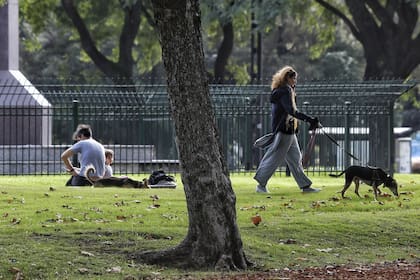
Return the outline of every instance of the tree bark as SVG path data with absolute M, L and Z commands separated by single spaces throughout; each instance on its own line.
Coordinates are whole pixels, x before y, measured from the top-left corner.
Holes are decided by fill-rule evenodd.
M 417 66 L 420 62 L 420 34 L 416 34 L 416 27 L 418 19 L 418 12 L 417 1 L 389 0 L 383 5 L 383 1 L 373 0 L 362 1 L 358 0 L 344 0 L 352 17 L 352 21 L 341 11 L 326 1 L 322 0 L 315 0 L 322 6 L 343 20 L 350 29 L 357 40 L 362 44 L 366 61 L 366 66 L 364 76 L 365 79 L 379 78 L 397 78 L 406 79 Z
M 226 71 L 226 67 L 228 63 L 228 60 L 231 54 L 233 49 L 234 35 L 233 25 L 232 21 L 228 21 L 230 22 L 222 23 L 223 39 L 221 44 L 218 50 L 218 54 L 215 63 L 214 70 L 214 74 L 216 83 L 220 83 L 220 84 L 224 83 L 225 79 Z
M 142 252 L 135 256 L 139 261 L 154 264 L 163 264 L 178 267 L 217 269 L 225 270 L 246 269 L 249 264 L 244 253 L 240 234 L 236 221 L 236 197 L 232 188 L 225 160 L 222 151 L 211 102 L 205 66 L 200 26 L 201 22 L 199 5 L 198 0 L 161 0 L 152 2 L 161 43 L 164 66 L 167 74 L 167 83 L 172 115 L 175 123 L 176 139 L 181 167 L 181 176 L 186 197 L 189 219 L 189 226 L 187 236 L 178 246 L 163 251 L 153 252 Z

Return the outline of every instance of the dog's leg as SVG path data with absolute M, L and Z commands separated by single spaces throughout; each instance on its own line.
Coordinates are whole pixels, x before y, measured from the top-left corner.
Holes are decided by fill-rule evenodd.
M 379 201 L 377 200 L 378 190 L 380 193 L 380 190 L 379 190 L 377 185 L 376 182 L 373 182 L 372 187 L 373 187 L 375 200 L 373 201 Z
M 341 195 L 344 200 L 345 198 L 345 196 L 344 195 L 346 191 L 350 186 L 352 182 L 351 180 L 347 180 L 346 178 L 345 184 L 341 192 Z
M 355 188 L 355 192 L 358 197 L 361 197 L 359 193 L 360 179 L 356 177 L 354 178 Z

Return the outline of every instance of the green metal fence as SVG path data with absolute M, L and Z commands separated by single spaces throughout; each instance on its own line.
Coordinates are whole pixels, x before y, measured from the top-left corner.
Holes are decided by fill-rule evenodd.
M 92 126 L 94 137 L 106 146 L 115 150 L 114 173 L 131 174 L 162 168 L 174 173 L 178 168 L 178 159 L 173 122 L 170 116 L 168 98 L 165 85 L 146 84 L 129 87 L 106 85 L 54 85 L 48 84 L 26 85 L 48 101 L 49 106 L 29 103 L 28 93 L 20 90 L 19 85 L 0 81 L 0 125 L 5 132 L 0 138 L 0 174 L 55 174 L 64 171 L 59 157 L 61 152 L 72 143 L 71 137 L 75 126 L 79 123 L 87 123 Z M 340 170 L 351 164 L 380 166 L 389 170 L 394 170 L 393 108 L 395 100 L 403 93 L 415 85 L 415 82 L 383 81 L 357 82 L 353 81 L 306 82 L 297 86 L 298 108 L 309 115 L 318 116 L 327 133 L 338 141 L 339 147 L 321 134 L 316 136 L 316 145 L 312 155 L 309 171 L 318 172 Z M 222 144 L 230 170 L 247 172 L 255 170 L 264 152 L 252 147 L 254 140 L 270 130 L 270 119 L 269 86 L 265 85 L 210 85 L 210 89 Z M 298 136 L 303 150 L 309 138 L 306 124 L 302 124 Z M 6 138 L 7 133 L 12 133 L 17 127 L 19 131 L 13 139 Z M 358 161 L 347 157 L 343 150 L 349 151 L 357 157 Z M 43 137 L 28 137 L 28 133 L 41 135 Z M 17 122 L 10 119 L 10 113 L 16 118 L 21 118 Z M 40 119 L 42 123 L 36 122 L 31 123 L 31 119 Z M 41 140 L 22 140 L 40 138 Z M 286 170 L 283 165 L 279 170 Z

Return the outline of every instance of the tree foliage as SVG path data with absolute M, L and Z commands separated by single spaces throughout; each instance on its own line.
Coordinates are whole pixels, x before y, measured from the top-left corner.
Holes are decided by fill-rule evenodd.
M 389 0 L 385 1 L 373 0 L 366 1 L 352 0 L 345 0 L 345 9 L 337 5 L 337 1 L 332 1 L 316 0 L 317 3 L 343 21 L 351 31 L 353 35 L 363 46 L 366 61 L 365 78 L 407 78 L 410 74 L 420 63 L 420 45 L 419 0 Z
M 304 69 L 304 76 L 317 78 L 336 73 L 343 77 L 355 78 L 359 77 L 359 67 L 365 67 L 364 77 L 407 77 L 418 63 L 418 40 L 419 25 L 416 21 L 418 12 L 413 8 L 418 6 L 419 0 L 359 1 L 343 0 L 319 1 L 261 0 L 244 1 L 232 0 L 203 0 L 201 5 L 203 17 L 203 38 L 207 70 L 210 77 L 221 81 L 232 80 L 243 83 L 250 81 L 250 40 L 251 32 L 262 34 L 263 77 L 270 76 L 279 65 L 293 64 L 298 68 Z M 80 76 L 86 80 L 106 74 L 116 76 L 163 75 L 161 71 L 161 55 L 152 16 L 151 1 L 123 0 L 101 1 L 81 0 L 77 1 L 67 0 L 20 0 L 22 23 L 26 24 L 24 47 L 32 58 L 22 63 L 27 69 L 27 61 L 44 61 L 54 56 L 56 71 L 68 76 Z M 134 7 L 139 16 L 137 33 L 131 43 L 127 40 L 123 51 L 123 40 L 124 20 L 130 7 Z M 62 3 L 72 4 L 80 16 L 79 23 L 85 26 L 91 38 L 90 44 L 85 44 L 90 40 L 83 40 L 66 12 Z M 39 54 L 40 50 L 50 53 L 43 58 L 43 54 Z M 69 62 L 69 54 L 78 61 Z M 51 66 L 46 68 L 41 72 L 53 71 Z M 67 44 L 55 43 L 59 40 L 66 40 Z M 357 19 L 363 15 L 368 21 Z M 61 55 L 56 45 L 63 49 Z M 250 23 L 253 15 L 256 22 Z M 364 50 L 364 59 L 359 53 Z M 102 70 L 95 73 L 95 67 Z M 371 22 L 370 26 L 364 22 Z
M 24 0 L 21 5 L 21 9 L 24 20 L 30 24 L 32 32 L 38 36 L 32 36 L 31 43 L 27 43 L 28 46 L 40 45 L 39 38 L 52 25 L 66 34 L 68 42 L 80 41 L 80 54 L 75 57 L 82 63 L 92 61 L 103 74 L 117 82 L 121 77 L 123 81 L 142 73 L 151 71 L 160 61 L 160 50 L 153 26 L 150 3 L 146 1 L 93 1 L 83 0 L 79 1 L 65 0 L 50 0 L 42 1 Z

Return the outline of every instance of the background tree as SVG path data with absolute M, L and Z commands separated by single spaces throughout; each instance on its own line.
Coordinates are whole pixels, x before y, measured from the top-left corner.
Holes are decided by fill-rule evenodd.
M 359 71 L 354 71 L 360 63 L 358 45 L 355 49 L 353 42 L 346 40 L 335 43 L 331 41 L 332 35 L 325 30 L 343 33 L 342 25 L 334 25 L 331 19 L 325 16 L 325 10 L 312 8 L 309 1 L 272 0 L 256 1 L 251 9 L 251 1 L 219 0 L 215 1 L 203 0 L 203 35 L 207 70 L 211 77 L 226 81 L 231 80 L 241 84 L 249 82 L 251 21 L 251 11 L 258 17 L 258 31 L 263 33 L 263 77 L 269 77 L 281 64 L 293 64 L 300 67 L 302 76 L 310 78 L 329 77 L 329 73 L 340 73 L 350 78 L 359 76 Z M 80 24 L 85 26 L 92 40 L 87 49 L 97 54 L 102 64 L 110 66 L 128 67 L 124 72 L 133 74 L 136 78 L 158 77 L 157 81 L 164 76 L 161 64 L 161 53 L 151 17 L 150 1 L 124 0 L 101 1 L 83 0 L 78 1 L 64 0 L 72 6 L 80 16 Z M 79 33 L 65 11 L 60 0 L 45 0 L 41 1 L 24 0 L 20 2 L 22 25 L 26 29 L 21 34 L 24 48 L 21 52 L 24 59 L 21 60 L 22 70 L 32 79 L 37 76 L 70 80 L 76 82 L 95 83 L 102 82 L 105 76 L 93 62 L 91 57 L 82 48 Z M 124 20 L 127 16 L 124 12 L 124 7 L 132 7 L 140 2 L 140 25 L 133 45 L 125 42 L 125 46 L 131 46 L 131 57 L 126 51 L 124 60 L 120 50 Z M 349 37 L 345 34 L 336 37 L 345 39 Z M 307 25 L 312 26 L 310 32 L 305 29 Z M 312 17 L 311 22 L 302 20 Z M 118 61 L 128 61 L 127 65 Z M 127 74 L 114 74 L 120 77 Z M 284 49 L 288 52 L 276 52 Z
M 161 43 L 163 60 L 167 76 L 167 82 L 171 111 L 175 123 L 177 144 L 181 166 L 181 176 L 186 196 L 189 219 L 189 229 L 186 237 L 177 247 L 162 251 L 142 253 L 138 255 L 139 260 L 153 263 L 198 268 L 239 269 L 245 269 L 248 264 L 243 250 L 241 238 L 236 221 L 236 198 L 232 189 L 225 161 L 220 143 L 210 96 L 202 44 L 200 10 L 197 0 L 157 0 L 152 2 Z
M 80 45 L 80 52 L 71 58 L 74 60 L 78 60 L 82 63 L 91 61 L 103 75 L 114 80 L 114 82 L 121 83 L 131 82 L 132 77 L 152 70 L 160 61 L 161 53 L 153 25 L 151 13 L 150 1 L 133 1 L 129 0 L 97 1 L 83 0 L 79 1 L 67 0 L 54 0 L 34 1 L 25 0 L 20 3 L 20 8 L 24 22 L 30 23 L 26 33 L 26 39 L 31 38 L 24 43 L 33 54 L 42 48 L 46 52 L 51 50 L 51 45 L 45 45 L 45 32 L 54 28 L 64 35 L 58 38 L 66 39 L 63 44 L 73 44 L 78 41 Z M 62 51 L 64 56 L 67 48 Z M 62 64 L 58 64 L 62 67 L 67 68 Z
M 338 6 L 335 1 L 314 0 L 319 4 L 342 20 L 349 28 L 356 39 L 362 44 L 366 61 L 366 67 L 364 75 L 364 79 L 375 78 L 401 78 L 406 79 L 410 74 L 417 67 L 420 62 L 420 34 L 418 30 L 419 26 L 418 20 L 419 16 L 418 6 L 420 1 L 416 0 L 389 0 L 385 1 L 371 0 L 364 1 L 354 0 L 344 0 L 346 7 Z

